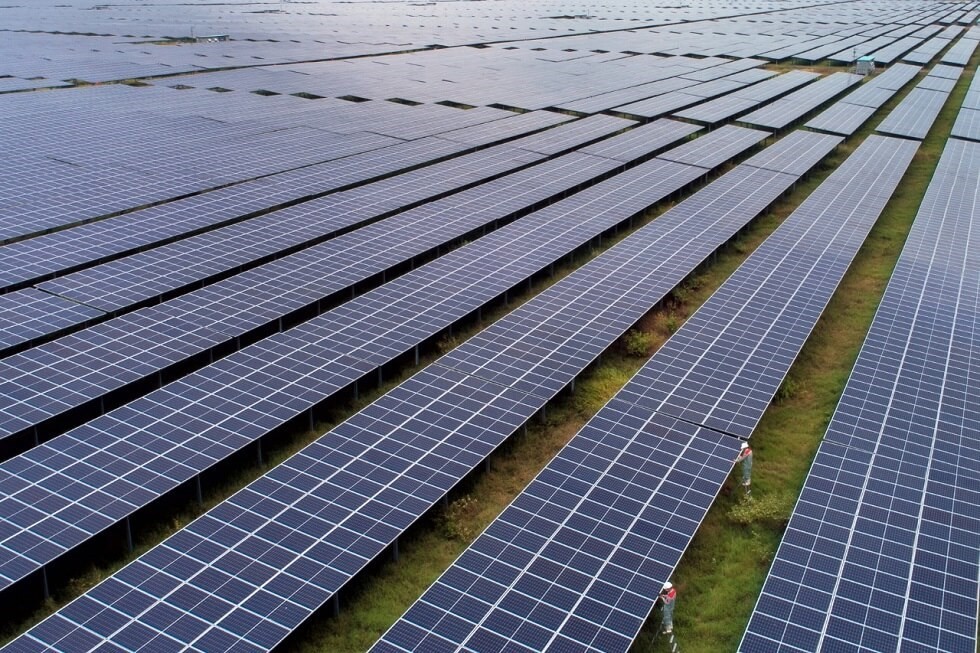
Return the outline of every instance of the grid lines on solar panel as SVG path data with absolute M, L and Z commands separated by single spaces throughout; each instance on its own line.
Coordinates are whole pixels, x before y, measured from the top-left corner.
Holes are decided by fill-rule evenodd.
M 171 364 L 268 323 L 321 298 L 335 293 L 440 244 L 431 240 L 438 233 L 454 238 L 502 216 L 500 209 L 524 194 L 536 198 L 554 182 L 561 186 L 564 178 L 553 175 L 559 169 L 579 182 L 589 177 L 592 168 L 608 171 L 612 164 L 606 159 L 600 160 L 572 153 L 569 160 L 554 161 L 518 174 L 516 181 L 524 184 L 519 194 L 508 177 L 406 213 L 212 285 L 156 307 L 143 309 L 0 362 L 11 371 L 10 380 L 22 389 L 6 398 L 0 423 L 11 436 L 56 415 L 63 414 L 123 385 L 161 370 L 163 363 Z M 661 166 L 667 173 L 663 181 L 650 187 L 648 195 L 654 198 L 664 188 L 671 192 L 698 177 L 698 171 L 677 166 Z M 86 358 L 85 382 L 76 381 L 69 392 L 49 380 L 60 366 L 75 366 L 78 355 Z M 721 151 L 729 155 L 750 145 L 761 132 L 733 127 L 737 134 L 751 135 L 730 143 L 725 129 L 703 137 L 709 145 L 725 139 Z M 479 207 L 497 192 L 501 203 L 474 213 L 460 212 L 458 204 L 472 203 Z M 455 217 L 456 231 L 446 231 L 444 210 Z M 63 352 L 65 343 L 72 343 L 68 350 L 80 353 L 54 358 L 44 352 Z M 578 197 L 583 201 L 598 193 L 606 193 L 607 186 Z M 636 195 L 636 211 L 645 208 L 642 191 Z M 647 173 L 630 171 L 619 183 Z M 718 148 L 707 154 L 720 164 Z M 44 379 L 33 373 L 38 369 L 47 369 Z M 609 206 L 594 215 L 604 219 Z M 553 179 L 543 184 L 537 174 Z M 119 341 L 126 345 L 122 359 Z M 568 202 L 553 210 L 562 211 Z M 405 249 L 413 244 L 421 249 Z
M 787 95 L 741 118 L 741 122 L 766 128 L 781 129 L 843 92 L 848 88 L 860 82 L 861 77 L 850 73 L 837 72 L 832 74 Z
M 465 147 L 435 138 L 425 138 L 346 158 L 339 162 L 319 164 L 169 202 L 164 204 L 22 241 L 0 246 L 0 285 L 5 289 L 49 276 L 187 233 L 219 225 L 228 220 L 366 180 L 441 157 L 462 152 Z
M 37 284 L 40 289 L 107 311 L 119 310 L 139 302 L 148 300 L 304 245 L 310 244 L 425 200 L 429 200 L 542 159 L 541 154 L 523 154 L 505 145 L 470 154 L 353 189 L 295 205 L 101 265 Z
M 98 514 L 108 499 L 114 510 L 131 511 L 194 476 L 226 456 L 432 336 L 581 245 L 702 174 L 700 169 L 655 160 L 555 205 L 450 254 L 292 330 L 260 342 L 17 457 L 5 465 L 25 473 L 9 480 L 8 500 L 0 503 L 24 527 L 29 520 L 20 497 L 40 492 L 67 513 L 84 513 L 99 525 L 95 532 L 67 525 L 53 538 L 4 549 L 2 568 L 8 584 L 22 578 L 30 566 L 69 549 L 120 517 L 119 513 Z M 114 475 L 76 478 L 70 470 L 56 468 L 48 459 L 62 460 L 60 449 L 91 441 L 101 442 L 112 434 L 117 440 L 111 454 L 103 448 L 84 446 L 85 456 L 104 466 L 107 454 L 113 461 Z M 130 507 L 119 505 L 107 492 L 118 483 L 140 489 Z M 66 504 L 67 496 L 48 490 L 68 484 L 82 488 L 87 502 L 84 506 Z
M 816 650 L 822 646 L 857 650 L 973 651 L 976 647 L 977 594 L 980 576 L 980 493 L 977 488 L 980 453 L 980 416 L 967 398 L 975 391 L 970 352 L 976 349 L 976 303 L 980 294 L 972 210 L 980 199 L 974 180 L 980 172 L 979 145 L 950 139 L 941 158 L 899 260 L 809 474 L 740 647 L 745 651 Z
M 692 535 L 731 468 L 738 447 L 737 440 L 613 399 L 581 430 L 371 650 L 377 652 L 455 650 L 498 651 L 627 651 L 662 587 L 684 550 L 684 535 Z
M 657 411 L 657 407 L 634 402 L 637 387 L 647 386 L 661 351 L 586 425 L 504 512 L 380 640 L 374 651 L 500 650 L 627 651 L 729 472 L 739 448 L 737 439 Z M 788 250 L 787 259 L 830 247 L 836 230 L 807 234 L 810 244 L 794 236 L 798 228 L 787 220 L 769 240 Z M 873 146 L 857 153 L 852 165 L 867 166 Z M 905 165 L 915 149 L 914 145 L 888 138 L 907 153 Z M 838 246 L 855 251 L 863 239 L 859 238 Z M 832 212 L 827 220 L 840 226 L 848 220 Z M 660 452 L 655 433 L 668 445 Z M 682 448 L 685 440 L 692 445 L 692 453 Z M 675 334 L 675 338 L 690 327 L 687 323 Z M 790 238 L 780 238 L 780 232 L 790 232 Z
M 656 221 L 643 232 L 643 236 L 649 243 L 645 257 L 632 256 L 627 258 L 633 258 L 633 265 L 638 269 L 646 270 L 648 275 L 655 273 L 651 268 L 651 263 L 663 261 L 664 256 L 677 255 L 677 242 L 672 238 L 659 238 L 664 241 L 662 247 L 655 246 L 659 239 L 655 235 L 663 229 L 667 222 L 661 223 L 662 218 Z M 768 178 L 774 181 L 780 180 L 771 191 L 774 197 L 790 185 L 795 177 L 754 168 L 746 168 L 735 172 L 747 171 L 753 178 Z M 523 404 L 533 403 L 532 410 L 537 410 L 545 402 L 546 398 L 526 394 L 516 389 L 509 389 L 502 385 L 477 377 L 466 376 L 464 380 L 471 379 L 473 383 L 485 384 L 489 383 L 498 388 L 500 393 L 506 396 L 508 392 L 517 392 L 519 396 L 524 397 Z M 754 216 L 758 209 L 753 210 L 747 206 L 742 211 L 741 221 L 733 218 L 734 222 L 730 222 L 723 232 L 712 236 L 718 239 L 716 246 L 725 240 L 743 224 Z M 496 433 L 494 424 L 483 419 L 466 417 L 470 426 L 468 432 L 472 436 L 475 432 L 473 429 L 489 434 Z M 579 282 L 574 279 L 569 278 L 550 289 L 545 293 L 553 293 L 560 296 L 563 290 L 562 285 L 573 287 Z M 656 301 L 658 297 L 662 297 L 663 293 L 656 297 L 648 298 L 646 307 L 638 304 L 633 306 L 630 310 L 634 311 L 634 321 L 652 303 Z M 396 399 L 400 401 L 415 401 L 419 392 L 407 392 L 394 393 L 392 401 Z M 676 271 L 676 281 L 684 277 L 699 261 L 692 261 L 682 269 Z M 454 374 L 460 374 L 442 365 L 435 365 L 435 370 L 443 377 Z M 506 427 L 502 433 L 492 436 L 496 438 L 503 438 L 515 429 L 522 420 Z M 604 337 L 610 342 L 629 325 L 625 325 L 610 333 L 606 333 Z M 720 219 L 716 217 L 707 217 L 707 212 L 698 211 L 693 214 L 701 219 L 711 222 Z M 399 431 L 407 433 L 415 430 L 410 423 L 398 426 Z M 586 279 L 595 276 L 590 270 L 586 270 L 578 275 L 578 279 Z M 462 418 L 471 409 L 462 407 L 452 413 Z M 631 285 L 635 289 L 642 289 L 645 284 L 635 284 L 627 278 L 622 282 Z M 371 417 L 372 429 L 376 431 L 382 423 Z M 693 221 L 691 217 L 678 216 L 682 224 L 687 224 Z M 320 595 L 320 600 L 325 601 L 334 590 L 326 590 L 326 593 Z M 678 164 L 663 162 L 657 162 L 659 166 L 677 167 Z M 592 262 L 598 268 L 602 266 L 601 257 Z M 337 442 L 329 438 L 321 441 L 324 445 Z M 398 419 L 393 422 L 389 419 L 388 424 L 393 428 L 397 425 Z M 406 413 L 401 409 L 400 414 L 410 416 L 412 411 Z M 618 266 L 613 269 L 622 273 L 622 266 Z M 472 408 L 474 411 L 478 408 L 477 404 L 473 404 Z M 704 238 L 697 238 L 697 242 L 702 242 Z M 608 301 L 613 301 L 615 297 L 610 297 Z M 652 235 L 654 238 L 653 242 L 649 242 Z M 614 250 L 622 246 L 621 242 Z M 599 284 L 604 287 L 609 283 Z M 361 423 L 356 420 L 352 424 Z M 583 292 L 589 287 L 595 287 L 590 284 Z M 438 369 L 446 370 L 439 373 Z M 271 632 L 277 632 L 274 627 Z M 703 254 L 700 260 L 707 255 Z M 454 401 L 449 404 L 455 405 Z M 647 186 L 648 182 L 642 185 Z M 432 428 L 439 428 L 437 425 Z M 214 635 L 219 636 L 220 632 Z M 760 195 L 756 193 L 756 198 Z M 427 401 L 423 398 L 419 400 Z M 328 445 L 332 447 L 333 443 Z
M 921 140 L 927 135 L 935 120 L 949 96 L 947 91 L 928 90 L 917 86 L 909 92 L 902 100 L 876 128 L 879 133 L 917 139 Z
M 854 255 L 894 190 L 917 148 L 917 143 L 884 137 L 870 137 L 812 193 L 776 231 L 687 322 L 658 352 L 654 358 L 622 392 L 629 401 L 727 433 L 749 437 Z
M 618 162 L 574 153 L 401 214 L 389 220 L 369 226 L 154 307 L 142 309 L 0 361 L 10 388 L 0 403 L 0 432 L 10 436 L 56 415 L 63 414 L 123 386 L 270 322 L 321 298 L 332 296 L 411 258 L 567 190 L 615 168 Z

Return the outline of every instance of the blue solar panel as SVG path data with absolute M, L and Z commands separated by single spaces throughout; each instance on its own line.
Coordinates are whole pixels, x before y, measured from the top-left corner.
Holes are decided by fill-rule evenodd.
M 908 239 L 815 460 L 744 637 L 741 651 L 817 650 L 820 646 L 858 650 L 975 651 L 977 594 L 980 571 L 980 495 L 976 488 L 980 459 L 975 444 L 980 437 L 977 417 L 964 399 L 975 392 L 969 373 L 975 315 L 971 305 L 980 288 L 970 269 L 976 265 L 971 206 L 977 201 L 976 177 L 980 172 L 980 145 L 949 140 L 925 196 Z
M 42 492 L 52 512 L 73 514 L 71 520 L 90 521 L 94 531 L 72 525 L 64 528 L 56 546 L 5 548 L 0 544 L 0 576 L 6 586 L 22 578 L 29 565 L 49 560 L 197 474 L 438 333 L 572 251 L 702 175 L 702 170 L 656 159 L 541 210 L 291 330 L 263 340 L 7 462 L 0 469 L 11 469 L 0 511 L 27 533 L 29 521 L 38 526 L 45 520 L 26 517 L 23 506 Z M 87 487 L 93 503 L 74 507 L 64 486 Z M 583 164 L 588 156 L 575 154 L 569 166 L 573 178 L 590 172 Z M 90 478 L 77 478 L 74 472 L 109 465 L 114 472 Z M 59 469 L 51 459 L 61 460 L 67 447 L 79 465 Z M 618 166 L 618 162 L 598 158 L 602 169 Z M 547 187 L 531 177 L 527 184 L 537 189 Z M 508 186 L 510 199 L 520 186 Z
M 781 381 L 799 346 L 786 335 L 794 330 L 808 335 L 918 146 L 908 141 L 872 137 L 822 184 L 572 440 L 493 523 L 376 644 L 375 652 L 473 649 L 479 651 L 627 651 L 732 467 L 741 441 L 716 428 L 706 429 L 718 415 L 701 406 L 673 416 L 670 402 L 651 402 L 649 388 L 684 390 L 685 379 L 673 373 L 678 346 L 686 350 L 684 371 L 694 379 L 739 366 L 755 371 L 776 359 L 779 363 L 760 371 L 766 383 Z M 853 196 L 816 215 L 810 208 L 859 185 L 852 169 L 879 169 L 876 163 L 894 171 L 859 184 L 876 199 L 866 204 Z M 730 311 L 729 298 L 744 298 L 745 279 L 752 277 L 759 296 L 766 297 L 764 320 L 784 338 L 770 343 L 752 327 L 761 306 L 752 302 Z M 708 328 L 712 321 L 762 343 L 755 350 L 739 348 L 737 365 L 711 355 L 740 342 Z M 742 394 L 736 386 L 713 383 L 712 394 L 723 406 Z M 747 405 L 742 413 L 759 420 L 768 402 Z M 757 382 L 761 374 L 746 374 L 744 381 Z M 687 345 L 704 337 L 699 347 Z
M 825 77 L 820 80 L 775 101 L 739 119 L 749 125 L 779 129 L 783 128 L 840 94 L 850 87 L 861 81 L 861 77 L 850 73 L 837 72 Z
M 527 332 L 523 341 L 493 352 L 474 339 L 472 347 L 450 355 L 406 382 L 268 475 L 198 521 L 184 534 L 162 545 L 90 595 L 91 601 L 116 602 L 113 588 L 136 584 L 153 593 L 154 582 L 144 586 L 144 570 L 174 563 L 176 573 L 188 572 L 184 592 L 215 591 L 213 567 L 245 555 L 258 560 L 255 580 L 247 576 L 244 581 L 275 585 L 276 599 L 260 592 L 266 605 L 243 626 L 235 624 L 243 596 L 221 595 L 223 618 L 214 613 L 207 637 L 228 642 L 247 641 L 259 647 L 273 646 L 294 624 L 281 621 L 273 604 L 301 617 L 327 600 L 351 577 L 561 388 L 550 382 L 525 388 L 520 381 L 546 377 L 560 382 L 556 372 L 570 379 L 609 344 L 704 259 L 795 180 L 794 176 L 744 166 L 718 181 L 723 192 L 711 188 L 691 206 L 671 211 L 493 325 L 501 333 Z M 556 325 L 580 323 L 583 306 L 601 307 L 604 314 L 587 318 L 588 328 L 570 334 L 564 352 L 582 352 L 571 365 L 552 366 L 557 359 L 547 350 L 537 369 L 528 369 L 528 342 L 552 339 Z M 488 378 L 459 371 L 469 351 L 476 361 L 489 355 L 497 361 L 482 369 L 498 369 L 518 351 L 525 352 L 511 374 Z M 665 194 L 670 190 L 650 191 L 651 177 L 634 171 L 632 191 L 616 201 L 622 218 L 643 208 L 632 192 Z M 91 624 L 88 606 L 69 609 L 24 637 L 47 639 L 52 624 Z M 270 482 L 283 484 L 283 498 L 311 517 L 301 519 L 314 530 L 307 532 L 288 515 L 302 516 L 286 508 L 269 511 Z M 314 548 L 281 544 L 285 539 L 270 535 L 284 527 L 297 532 L 292 538 L 318 538 Z M 586 215 L 610 204 L 616 194 L 597 191 L 581 207 Z M 688 169 L 672 162 L 654 161 L 645 166 L 652 170 Z M 207 570 L 195 562 L 207 549 L 216 556 Z M 732 205 L 723 189 L 748 197 Z M 220 525 L 241 519 L 242 532 Z M 525 232 L 539 244 L 540 228 Z M 212 544 L 185 548 L 204 537 Z M 265 575 L 274 569 L 283 575 L 279 581 Z M 567 307 L 551 314 L 556 300 Z M 322 513 L 324 532 L 314 517 Z M 168 588 L 160 601 L 170 604 Z M 219 581 L 218 591 L 223 592 L 227 581 Z M 535 319 L 542 325 L 527 331 Z M 688 244 L 678 248 L 678 237 Z M 180 637 L 168 632 L 160 637 Z
M 460 153 L 469 147 L 429 137 L 334 161 L 302 168 L 223 188 L 115 217 L 9 244 L 0 247 L 0 288 L 5 290 L 91 264 L 202 229 L 215 227 L 237 218 L 321 193 L 341 188 L 446 156 Z
M 949 78 L 939 71 L 937 66 L 929 75 L 917 84 L 876 128 L 877 132 L 922 140 L 926 136 L 947 99 L 955 83 L 955 78 Z M 958 76 L 960 68 L 954 68 Z M 938 71 L 941 75 L 933 76 Z
M 121 387 L 158 372 L 175 363 L 279 319 L 322 298 L 330 297 L 412 258 L 568 190 L 616 168 L 618 162 L 585 155 L 572 155 L 418 208 L 169 301 L 160 305 L 140 310 L 0 361 L 11 390 L 0 399 L 0 435 L 11 436 L 57 415 L 64 414 Z M 61 389 L 61 380 L 73 382 L 70 389 Z
M 829 178 L 797 208 L 778 233 L 780 238 L 770 238 L 688 321 L 688 326 L 673 336 L 639 375 L 638 382 L 623 389 L 626 400 L 723 432 L 748 439 L 769 403 L 858 247 L 876 220 L 918 147 L 916 142 L 874 136 L 866 140 Z M 784 255 L 790 243 L 799 243 L 793 258 Z M 837 220 L 847 220 L 846 231 Z M 828 259 L 827 246 L 836 254 Z
M 613 399 L 572 440 L 371 650 L 377 652 L 457 650 L 492 651 L 627 651 L 690 539 L 731 469 L 739 448 L 735 439 Z

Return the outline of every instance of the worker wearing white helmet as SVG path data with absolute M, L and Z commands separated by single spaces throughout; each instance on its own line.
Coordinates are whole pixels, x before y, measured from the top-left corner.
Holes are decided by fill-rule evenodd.
M 677 594 L 671 582 L 667 581 L 664 585 L 659 597 L 662 603 L 662 623 L 663 631 L 666 635 L 672 633 L 672 619 L 676 597 Z
M 752 451 L 747 442 L 742 442 L 739 455 L 736 460 L 736 464 L 741 462 L 741 467 L 742 485 L 746 496 L 751 496 L 751 482 L 752 460 Z

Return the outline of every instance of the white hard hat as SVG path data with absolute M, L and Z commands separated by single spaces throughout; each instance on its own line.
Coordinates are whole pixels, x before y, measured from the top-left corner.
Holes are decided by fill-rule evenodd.
M 741 449 L 743 450 L 749 447 L 748 443 L 743 441 L 740 446 Z
M 669 582 L 665 582 L 663 587 L 663 591 L 669 591 L 673 587 L 671 582 L 667 581 Z

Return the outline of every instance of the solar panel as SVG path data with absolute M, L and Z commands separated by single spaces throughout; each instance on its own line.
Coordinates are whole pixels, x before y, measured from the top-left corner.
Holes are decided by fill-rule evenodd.
M 952 40 L 939 36 L 928 39 L 928 40 L 910 53 L 903 56 L 903 61 L 919 64 L 926 64 L 933 60 L 938 53 L 948 46 Z
M 177 597 L 208 592 L 217 598 L 208 609 L 210 629 L 192 628 L 197 642 L 220 643 L 248 642 L 260 648 L 274 645 L 313 609 L 323 603 L 418 516 L 551 397 L 551 384 L 537 384 L 532 392 L 518 389 L 516 382 L 555 377 L 555 373 L 574 376 L 592 358 L 619 335 L 715 249 L 793 182 L 794 176 L 743 166 L 722 184 L 746 199 L 717 211 L 675 208 L 493 325 L 505 331 L 525 330 L 534 322 L 580 324 L 583 317 L 593 325 L 583 333 L 572 331 L 570 348 L 587 354 L 576 363 L 553 366 L 556 359 L 546 356 L 539 369 L 516 368 L 509 380 L 464 374 L 442 363 L 467 360 L 450 355 L 406 382 L 264 477 L 24 636 L 21 641 L 49 641 L 58 633 L 105 627 L 92 619 L 91 606 L 136 614 L 125 605 L 130 586 L 157 596 L 158 605 L 189 611 L 199 620 L 205 614 Z M 502 363 L 521 351 L 521 366 L 533 358 L 522 342 L 493 354 Z M 179 587 L 168 582 L 144 584 L 147 569 L 160 569 L 170 579 L 188 573 Z M 725 206 L 724 197 L 709 186 L 704 208 Z M 225 565 L 244 556 L 256 562 L 247 572 Z M 185 636 L 182 630 L 164 631 L 159 641 L 172 642 Z M 638 191 L 649 193 L 649 178 L 635 180 Z M 549 339 L 555 330 L 546 327 L 529 332 Z M 680 167 L 673 163 L 654 160 L 653 167 Z M 241 583 L 259 583 L 245 595 Z M 475 345 L 477 360 L 489 350 Z M 540 240 L 540 230 L 532 229 L 527 236 Z M 628 201 L 623 205 L 633 212 L 638 205 Z M 554 314 L 555 301 L 566 307 Z M 678 248 L 678 235 L 689 245 Z M 107 638 L 123 633 L 117 627 Z M 249 596 L 263 597 L 255 604 Z
M 961 108 L 954 123 L 951 133 L 953 137 L 975 141 L 980 141 L 980 110 L 964 108 Z
M 24 514 L 26 500 L 43 493 L 50 510 L 73 522 L 34 545 L 0 546 L 0 587 L 7 586 L 107 527 L 231 454 L 425 341 L 571 252 L 704 174 L 701 169 L 655 159 L 561 201 L 411 272 L 298 327 L 263 340 L 0 465 L 15 475 L 8 477 L 5 498 L 0 498 L 0 513 L 17 523 L 21 538 L 36 539 L 31 529 L 48 523 L 40 513 Z M 72 493 L 57 490 L 66 486 L 85 487 L 93 503 L 72 506 Z M 67 460 L 62 451 L 74 448 L 75 465 L 61 470 L 51 459 Z M 96 466 L 114 471 L 77 479 L 74 472 Z M 581 176 L 583 154 L 568 167 Z M 619 163 L 600 159 L 607 169 Z M 530 178 L 528 187 L 541 186 Z
M 170 366 L 280 318 L 322 297 L 335 296 L 368 279 L 425 252 L 565 192 L 621 165 L 617 162 L 575 153 L 404 213 L 388 221 L 369 226 L 154 307 L 142 309 L 0 361 L 0 368 L 11 389 L 0 397 L 0 434 L 8 438 L 58 415 L 65 416 L 118 389 L 158 373 Z
M 963 68 L 956 66 L 940 63 L 931 68 L 927 76 L 930 77 L 937 77 L 945 79 L 951 79 L 955 80 L 959 78 L 963 72 Z
M 722 122 L 734 116 L 745 112 L 760 103 L 752 99 L 724 96 L 678 112 L 673 115 L 677 117 L 712 125 Z
M 965 38 L 961 38 L 941 56 L 940 61 L 945 64 L 950 64 L 960 66 L 966 66 L 969 62 L 978 44 L 977 40 Z
M 0 295 L 0 351 L 10 351 L 23 346 L 38 337 L 59 329 L 67 324 L 72 325 L 100 318 L 105 314 L 101 311 L 33 288 L 27 288 L 22 290 Z
M 615 399 L 608 403 L 372 648 L 373 652 L 476 650 L 546 651 L 627 651 L 677 561 L 731 469 L 739 448 L 737 440 L 664 415 L 652 414 Z
M 809 474 L 741 644 L 742 652 L 845 649 L 857 651 L 898 650 L 969 652 L 976 651 L 978 579 L 980 575 L 980 525 L 976 415 L 963 399 L 975 392 L 969 372 L 975 316 L 971 307 L 979 288 L 970 270 L 976 265 L 971 206 L 979 199 L 975 180 L 980 172 L 980 144 L 950 140 L 944 151 L 863 346 Z
M 746 166 L 758 167 L 779 172 L 802 176 L 834 149 L 844 138 L 797 130 L 789 134 L 744 162 Z
M 673 341 L 701 331 L 690 319 L 615 397 L 586 424 L 531 483 L 375 645 L 372 651 L 503 650 L 627 651 L 731 469 L 740 440 L 698 425 L 698 421 L 670 415 L 645 401 L 644 389 L 653 384 L 670 385 L 674 378 L 662 376 L 659 361 Z M 743 269 L 780 278 L 787 270 L 782 261 L 802 262 L 812 274 L 800 274 L 779 293 L 764 292 L 773 308 L 780 306 L 808 333 L 874 220 L 861 211 L 834 211 L 826 212 L 823 229 L 809 230 L 815 215 L 796 211 L 711 298 L 705 308 L 717 297 L 740 295 L 738 276 Z M 892 153 L 903 150 L 905 166 L 917 147 L 912 143 L 880 138 L 854 152 L 854 166 L 865 166 L 877 156 L 888 162 Z M 887 174 L 874 188 L 883 192 L 874 202 L 883 205 L 905 167 L 893 160 L 901 169 L 897 175 Z M 750 365 L 764 364 L 769 352 L 747 352 L 740 359 Z M 852 180 L 832 177 L 825 181 L 834 197 Z M 845 262 L 826 272 L 829 261 L 841 255 Z M 753 409 L 759 418 L 767 405 L 763 403 Z M 725 322 L 726 312 L 711 312 Z
M 653 118 L 668 114 L 680 109 L 705 101 L 704 97 L 685 92 L 675 91 L 636 102 L 615 107 L 615 111 L 627 114 Z
M 757 110 L 741 118 L 741 121 L 751 125 L 780 129 L 785 127 L 839 94 L 851 86 L 861 81 L 861 77 L 853 74 L 840 72 L 834 73 Z
M 651 82 L 571 101 L 559 106 L 563 109 L 587 113 L 591 113 L 634 102 L 673 91 L 696 85 L 698 81 L 676 77 L 672 77 Z
M 880 133 L 918 139 L 924 139 L 949 96 L 947 92 L 928 90 L 918 87 L 911 90 L 878 126 L 875 130 Z
M 688 136 L 701 130 L 701 127 L 667 119 L 661 119 L 652 123 L 638 127 L 580 149 L 582 153 L 609 158 L 624 162 L 637 159 L 655 152 Z
M 805 124 L 809 128 L 848 136 L 854 133 L 877 111 L 877 107 L 871 106 L 860 106 L 841 101 L 833 105 Z M 890 91 L 882 91 L 891 95 Z
M 883 137 L 869 138 L 810 195 L 785 222 L 779 239 L 770 239 L 756 251 L 665 345 L 622 394 L 627 401 L 739 437 L 749 438 L 807 337 L 847 266 L 901 178 L 918 146 L 917 142 Z M 806 250 L 807 244 L 827 240 L 833 243 L 834 260 L 826 260 L 824 246 Z M 802 249 L 793 257 L 782 256 L 789 244 L 798 242 Z M 849 223 L 846 231 L 831 216 Z
M 666 153 L 662 154 L 659 158 L 709 169 L 713 168 L 756 145 L 769 136 L 769 132 L 730 125 L 726 125 L 699 138 L 677 147 Z
M 292 206 L 101 265 L 37 284 L 40 289 L 107 311 L 117 311 L 237 270 L 317 242 L 445 193 L 464 189 L 468 186 L 543 159 L 545 155 L 518 150 L 510 143 L 449 160 L 359 187 Z
M 507 145 L 476 153 L 320 199 L 237 223 L 168 245 L 43 283 L 38 286 L 54 294 L 107 311 L 117 311 L 193 284 L 222 275 L 243 265 L 253 264 L 280 252 L 322 239 L 354 225 L 375 219 L 391 211 L 443 193 L 462 182 L 466 185 L 533 161 L 543 155 L 521 154 L 517 146 L 554 152 L 596 139 L 598 135 L 633 123 L 602 115 L 519 140 Z M 50 318 L 46 336 L 72 325 L 67 315 Z M 268 199 L 272 194 L 266 188 L 262 195 Z M 230 213 L 221 209 L 220 214 L 227 218 Z

